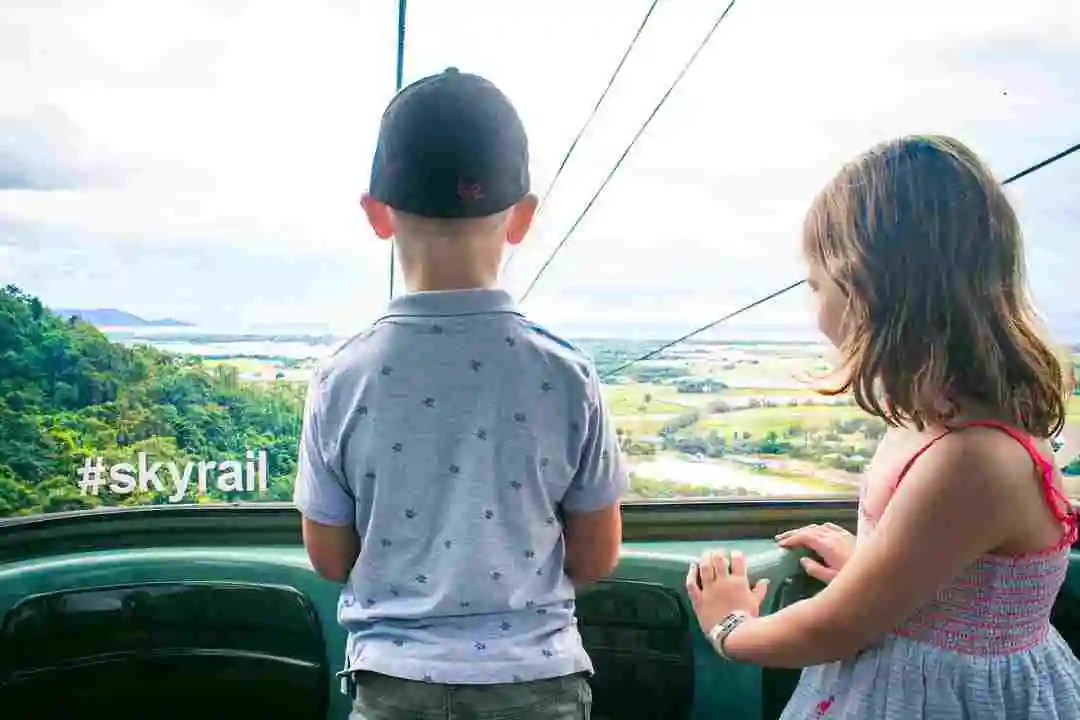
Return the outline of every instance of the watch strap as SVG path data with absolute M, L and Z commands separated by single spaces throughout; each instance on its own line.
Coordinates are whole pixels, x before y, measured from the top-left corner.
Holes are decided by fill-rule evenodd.
M 730 633 L 750 617 L 748 613 L 741 611 L 734 611 L 726 616 L 712 627 L 707 634 L 711 644 L 717 653 L 725 660 L 730 660 L 730 658 L 724 651 L 724 642 Z

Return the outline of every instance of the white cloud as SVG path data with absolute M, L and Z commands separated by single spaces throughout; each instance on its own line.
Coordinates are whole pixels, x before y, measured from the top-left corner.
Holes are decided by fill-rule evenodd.
M 387 245 L 374 240 L 355 202 L 366 184 L 380 113 L 394 91 L 396 2 L 114 2 L 7 5 L 0 27 L 0 121 L 27 117 L 83 168 L 104 168 L 109 181 L 59 192 L 0 191 L 0 219 L 7 219 L 0 280 L 18 282 L 56 305 L 103 305 L 206 322 L 326 321 L 345 326 L 368 319 L 387 298 Z M 800 276 L 796 236 L 805 206 L 842 160 L 889 135 L 921 131 L 953 133 L 971 144 L 1003 176 L 1075 142 L 1080 110 L 1080 6 L 1069 0 L 983 1 L 740 0 L 531 296 L 526 308 L 550 324 L 694 326 Z M 650 2 L 415 0 L 409 4 L 406 82 L 453 65 L 489 76 L 513 98 L 530 133 L 535 188 L 542 193 Z M 669 0 L 662 2 L 593 126 L 572 158 L 534 233 L 516 255 L 505 282 L 520 293 L 585 204 L 724 4 Z M 1073 234 L 1080 163 L 1075 158 L 1015 185 L 1014 193 L 1028 231 L 1033 285 L 1051 309 L 1069 303 L 1064 268 L 1080 260 Z M 118 262 L 137 272 L 175 276 L 172 283 L 101 283 Z M 756 309 L 748 322 L 797 322 L 803 304 Z M 219 283 L 200 268 L 230 268 L 242 289 L 221 300 Z

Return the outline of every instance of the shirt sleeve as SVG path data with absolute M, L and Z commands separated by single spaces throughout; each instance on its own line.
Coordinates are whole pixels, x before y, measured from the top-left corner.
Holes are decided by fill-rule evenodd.
M 563 508 L 570 512 L 590 512 L 618 503 L 629 487 L 629 479 L 616 434 L 603 398 L 595 370 L 590 368 L 588 391 L 589 412 L 578 469 L 562 501 Z
M 355 498 L 345 478 L 326 457 L 325 443 L 321 435 L 322 410 L 325 391 L 320 381 L 320 373 L 316 373 L 307 391 L 299 449 L 294 494 L 294 503 L 303 516 L 317 523 L 333 526 L 346 526 L 355 523 Z

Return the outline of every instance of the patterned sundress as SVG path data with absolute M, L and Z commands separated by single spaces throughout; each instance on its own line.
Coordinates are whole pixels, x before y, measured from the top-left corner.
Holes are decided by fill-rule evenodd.
M 1068 502 L 1054 484 L 1054 467 L 1039 452 L 1030 438 L 1001 423 L 979 422 L 965 425 L 991 427 L 1005 432 L 1023 445 L 1039 468 L 1043 495 L 1063 527 L 1062 541 L 1045 550 L 1013 555 L 985 554 L 884 639 L 849 660 L 806 668 L 780 720 L 991 720 L 1080 720 L 1080 662 L 1050 622 L 1051 609 L 1066 576 L 1068 551 L 1077 536 L 1077 522 Z M 873 533 L 877 519 L 871 516 L 860 497 L 858 540 Z M 917 458 L 944 434 L 920 449 L 909 461 L 896 480 L 897 485 Z

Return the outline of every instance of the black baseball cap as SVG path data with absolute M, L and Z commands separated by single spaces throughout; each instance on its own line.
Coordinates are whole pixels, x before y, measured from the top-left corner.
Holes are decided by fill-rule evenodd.
M 484 78 L 452 69 L 421 79 L 398 92 L 383 114 L 369 188 L 369 196 L 401 212 L 432 218 L 465 218 L 495 215 L 520 201 L 530 190 L 528 144 L 523 124 L 509 99 L 493 84 Z

